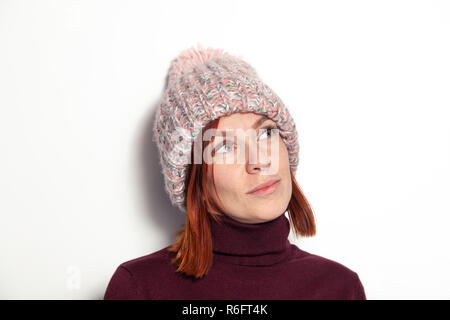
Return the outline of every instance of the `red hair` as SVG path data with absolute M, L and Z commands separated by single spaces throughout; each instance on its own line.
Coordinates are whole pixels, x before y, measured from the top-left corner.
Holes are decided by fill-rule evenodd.
M 171 252 L 176 252 L 176 256 L 170 261 L 178 266 L 176 272 L 181 272 L 188 276 L 192 276 L 196 278 L 201 278 L 206 274 L 212 265 L 213 255 L 209 216 L 219 222 L 221 209 L 214 201 L 207 187 L 206 181 L 209 165 L 204 162 L 197 164 L 192 161 L 187 170 L 185 200 L 186 198 L 186 222 L 181 230 L 175 233 L 178 238 L 175 243 L 170 246 L 168 250 Z M 297 182 L 291 168 L 292 195 L 289 203 L 287 209 L 291 226 L 294 230 L 295 236 L 314 236 L 316 233 L 315 221 L 312 209 L 302 192 Z M 211 128 L 217 129 L 218 125 L 220 119 L 216 119 L 203 128 L 203 132 Z M 206 147 L 211 141 L 202 141 L 204 151 Z M 212 175 L 212 181 L 216 195 L 217 193 L 214 182 L 214 175 Z M 214 164 L 211 164 L 212 170 Z

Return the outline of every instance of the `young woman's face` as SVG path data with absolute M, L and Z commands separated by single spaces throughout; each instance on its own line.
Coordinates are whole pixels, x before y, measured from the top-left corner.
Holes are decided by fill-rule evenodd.
M 272 220 L 278 217 L 286 211 L 292 194 L 292 189 L 288 151 L 279 133 L 271 133 L 270 128 L 278 129 L 275 122 L 263 115 L 252 113 L 234 113 L 229 116 L 220 118 L 217 131 L 235 130 L 235 140 L 227 140 L 227 136 L 221 137 L 215 135 L 211 147 L 215 152 L 211 159 L 214 164 L 214 181 L 221 203 L 217 200 L 212 183 L 212 167 L 210 166 L 207 180 L 210 193 L 219 206 L 222 202 L 224 214 L 244 223 L 259 223 Z M 252 193 L 248 193 L 267 181 L 280 180 L 274 186 Z M 239 158 L 238 153 L 238 141 L 246 141 L 240 145 L 245 147 L 245 155 Z M 251 149 L 254 148 L 257 158 L 250 158 Z M 234 153 L 234 161 L 229 161 L 230 153 Z M 255 138 L 251 138 L 250 132 L 254 133 Z M 274 144 L 273 139 L 277 139 L 278 144 Z

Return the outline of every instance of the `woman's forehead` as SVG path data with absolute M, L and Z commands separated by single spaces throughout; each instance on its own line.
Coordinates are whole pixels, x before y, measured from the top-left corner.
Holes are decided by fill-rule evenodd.
M 217 129 L 219 130 L 250 129 L 255 129 L 264 123 L 272 123 L 274 122 L 263 114 L 257 114 L 249 112 L 250 113 L 235 113 L 229 116 L 221 117 L 218 124 Z

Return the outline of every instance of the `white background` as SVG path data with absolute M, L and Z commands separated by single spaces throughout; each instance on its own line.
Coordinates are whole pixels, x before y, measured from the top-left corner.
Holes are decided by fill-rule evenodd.
M 180 51 L 199 43 L 206 47 L 216 47 L 241 56 L 253 66 L 261 77 L 282 99 L 295 119 L 300 138 L 300 163 L 296 177 L 312 206 L 317 220 L 317 236 L 310 238 L 289 238 L 302 249 L 339 262 L 358 273 L 369 299 L 450 299 L 449 216 L 450 210 L 450 5 L 448 1 L 63 1 L 12 1 L 0 1 L 0 299 L 101 299 L 114 270 L 120 263 L 155 251 L 175 241 L 174 234 L 184 223 L 184 214 L 171 205 L 165 191 L 151 130 L 157 105 L 170 62 Z

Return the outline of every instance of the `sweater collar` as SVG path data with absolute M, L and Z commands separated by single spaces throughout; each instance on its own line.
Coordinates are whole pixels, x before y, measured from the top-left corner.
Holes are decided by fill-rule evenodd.
M 214 261 L 220 261 L 239 265 L 256 266 L 272 265 L 288 259 L 291 252 L 291 245 L 288 239 L 290 228 L 289 219 L 283 214 L 272 220 L 261 223 L 253 224 L 244 223 L 236 220 L 226 215 L 220 215 L 221 222 L 217 222 L 210 216 L 212 242 L 214 255 L 213 257 Z

